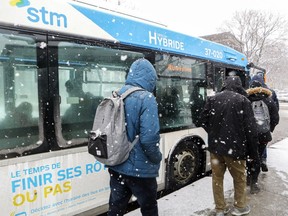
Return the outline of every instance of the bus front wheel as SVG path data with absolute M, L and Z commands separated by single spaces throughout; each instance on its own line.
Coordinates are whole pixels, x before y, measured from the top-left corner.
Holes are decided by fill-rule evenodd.
M 178 145 L 173 152 L 169 160 L 168 167 L 168 189 L 175 190 L 176 190 L 194 181 L 199 177 L 201 169 L 201 156 L 200 151 L 197 145 L 191 141 L 187 141 L 183 143 Z

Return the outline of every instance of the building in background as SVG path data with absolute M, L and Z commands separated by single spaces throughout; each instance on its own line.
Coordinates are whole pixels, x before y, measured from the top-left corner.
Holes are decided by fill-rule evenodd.
M 224 33 L 219 33 L 210 35 L 202 36 L 200 37 L 214 42 L 215 42 L 228 46 L 240 52 L 243 50 L 241 50 L 242 44 L 232 33 L 228 32 L 222 32 Z

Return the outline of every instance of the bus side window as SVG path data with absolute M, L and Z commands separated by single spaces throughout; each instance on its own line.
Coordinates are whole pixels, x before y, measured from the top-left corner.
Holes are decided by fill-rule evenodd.
M 59 38 L 59 43 L 57 43 L 58 61 L 58 81 L 60 104 L 55 108 L 57 113 L 60 113 L 61 120 L 56 122 L 56 134 L 58 145 L 63 146 L 81 145 L 87 143 L 87 131 L 92 129 L 94 119 L 97 107 L 105 97 L 110 97 L 113 91 L 123 86 L 125 82 L 125 77 L 130 66 L 136 59 L 143 57 L 143 53 L 140 53 L 109 48 L 109 47 L 81 43 L 68 42 Z
M 101 96 L 96 96 L 87 89 L 84 91 L 83 85 L 84 85 L 82 76 L 83 74 L 78 69 L 76 77 L 73 71 L 64 70 L 60 70 L 60 76 L 59 83 L 60 95 L 62 99 L 60 106 L 60 110 L 62 121 L 62 129 L 63 139 L 70 140 L 74 138 L 86 138 L 87 136 L 86 131 L 91 129 L 97 107 L 104 98 Z M 70 79 L 66 79 L 70 77 L 75 77 Z
M 11 113 L 7 115 L 2 123 L 4 125 L 8 128 L 14 128 L 25 127 L 33 125 L 34 123 L 32 115 L 32 104 L 28 102 L 23 102 L 17 106 Z
M 200 114 L 202 111 L 204 107 L 205 103 L 205 90 L 203 86 L 200 86 L 204 84 L 200 82 L 197 82 L 190 86 L 190 104 L 192 119 L 192 123 L 193 121 L 194 125 L 198 126 L 198 125 Z
M 174 127 L 181 122 L 180 111 L 181 113 L 181 105 L 183 105 L 183 99 L 182 88 L 177 86 L 169 86 L 169 85 L 165 87 L 158 87 L 157 92 L 158 109 L 160 118 L 160 124 L 165 127 Z
M 36 144 L 39 140 L 39 128 L 38 124 L 39 120 L 38 83 L 38 72 L 36 52 L 36 41 L 30 36 L 24 34 L 20 37 L 2 34 L 0 32 L 0 40 L 3 46 L 0 52 L 0 112 L 0 150 L 9 149 L 13 152 L 15 147 L 24 147 Z M 10 40 L 6 40 L 8 36 Z
M 89 92 L 84 92 L 83 89 L 81 81 L 80 82 L 76 80 L 69 80 L 65 82 L 65 85 L 68 96 L 66 102 L 70 105 L 65 112 L 62 119 L 64 123 L 71 122 L 89 121 L 93 120 L 95 112 L 96 109 L 98 105 L 97 102 L 99 102 L 100 98 L 95 98 L 93 94 Z
M 214 66 L 213 68 L 212 64 L 208 64 L 207 67 L 207 86 L 209 89 L 213 89 L 213 90 L 215 89 L 214 78 Z
M 226 75 L 225 77 L 225 70 L 221 68 L 222 69 L 218 68 L 215 68 L 215 90 L 216 92 L 220 92 L 223 86 Z
M 169 116 L 171 118 L 176 118 L 178 115 L 180 111 L 179 108 L 180 99 L 180 95 L 178 89 L 175 87 L 167 87 L 165 91 L 166 93 L 163 98 L 164 102 L 165 110 L 164 109 L 165 116 Z

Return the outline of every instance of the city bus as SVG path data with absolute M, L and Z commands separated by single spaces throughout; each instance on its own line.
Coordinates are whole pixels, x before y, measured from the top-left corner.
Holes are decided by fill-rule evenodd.
M 199 115 L 207 97 L 220 90 L 224 79 L 231 72 L 236 73 L 241 79 L 244 87 L 248 84 L 249 69 L 246 57 L 239 52 L 228 47 L 203 39 L 176 32 L 158 23 L 117 12 L 76 0 L 2 0 L 0 10 L 0 176 L 1 188 L 0 193 L 1 215 L 19 216 L 97 215 L 107 211 L 109 196 L 109 177 L 106 167 L 88 153 L 87 142 L 90 129 L 91 131 L 96 108 L 103 98 L 111 96 L 112 91 L 121 87 L 125 82 L 125 78 L 133 61 L 140 58 L 146 58 L 152 63 L 158 74 L 157 88 L 154 92 L 158 104 L 161 135 L 160 146 L 163 157 L 157 179 L 159 191 L 176 190 L 196 180 L 210 171 L 209 154 L 206 149 L 207 145 L 207 135 L 203 128 L 197 126 Z

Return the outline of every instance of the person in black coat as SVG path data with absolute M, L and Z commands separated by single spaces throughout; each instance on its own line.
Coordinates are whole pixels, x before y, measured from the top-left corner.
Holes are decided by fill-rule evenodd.
M 265 88 L 270 90 L 272 93 L 271 98 L 272 96 L 272 99 L 276 105 L 276 106 L 279 112 L 279 101 L 276 93 L 273 89 L 269 88 L 265 82 L 264 77 L 264 73 L 260 71 L 258 71 L 256 75 L 255 75 L 251 78 L 251 82 L 250 86 L 252 83 L 252 82 L 257 81 L 261 83 L 261 86 Z
M 279 115 L 277 106 L 273 100 L 271 96 L 272 96 L 272 91 L 267 88 L 264 87 L 261 82 L 260 82 L 256 80 L 252 81 L 249 89 L 247 90 L 248 98 L 251 102 L 255 101 L 259 101 L 261 100 L 267 105 L 269 113 L 270 121 L 270 131 L 268 131 L 264 133 L 258 132 L 259 145 L 258 148 L 259 157 L 261 158 L 262 155 L 268 143 L 268 142 L 272 140 L 272 137 L 271 132 L 273 132 L 276 126 L 279 122 Z M 247 184 L 251 185 L 250 189 L 250 193 L 254 194 L 259 192 L 261 190 L 260 189 L 257 183 L 259 174 L 260 172 L 261 162 L 260 164 L 253 162 L 252 164 L 248 159 L 247 162 Z
M 250 85 L 253 81 L 257 81 L 261 83 L 262 87 L 263 87 L 270 90 L 272 93 L 271 97 L 272 97 L 273 100 L 277 107 L 278 112 L 279 110 L 279 101 L 276 93 L 273 89 L 269 88 L 265 82 L 264 76 L 264 72 L 263 71 L 259 71 L 251 78 Z M 267 148 L 265 148 L 261 157 L 261 168 L 263 172 L 268 172 L 267 161 Z
M 255 120 L 251 104 L 243 87 L 240 78 L 237 76 L 229 76 L 225 81 L 224 85 L 220 92 L 211 97 L 208 97 L 202 113 L 200 117 L 200 125 L 208 132 L 208 148 L 211 157 L 212 183 L 214 199 L 215 203 L 216 215 L 222 215 L 226 213 L 227 208 L 224 197 L 223 184 L 224 175 L 227 167 L 233 179 L 235 193 L 234 198 L 234 208 L 231 213 L 233 215 L 241 215 L 250 213 L 250 208 L 246 200 L 246 159 L 248 155 L 252 159 L 259 162 L 259 156 L 257 150 L 258 140 Z

